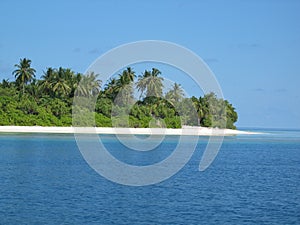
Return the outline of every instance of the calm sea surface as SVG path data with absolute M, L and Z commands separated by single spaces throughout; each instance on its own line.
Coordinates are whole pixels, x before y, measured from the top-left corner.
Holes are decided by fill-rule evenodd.
M 300 130 L 267 130 L 265 134 L 261 135 L 229 137 L 225 139 L 218 155 L 212 165 L 202 173 L 198 171 L 199 163 L 207 142 L 207 137 L 200 138 L 199 143 L 191 159 L 182 170 L 168 180 L 155 185 L 140 187 L 125 186 L 110 182 L 96 173 L 84 160 L 72 135 L 0 134 L 0 224 L 182 224 L 300 224 Z M 145 165 L 158 162 L 169 156 L 176 145 L 177 137 L 169 137 L 164 140 L 161 148 L 146 153 L 130 151 L 120 144 L 114 136 L 101 136 L 113 155 L 120 160 L 129 163 L 139 165 Z

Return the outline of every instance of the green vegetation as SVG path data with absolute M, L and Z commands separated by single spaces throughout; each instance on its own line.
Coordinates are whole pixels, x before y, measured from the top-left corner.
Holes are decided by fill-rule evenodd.
M 217 98 L 215 94 L 211 93 L 201 97 L 186 98 L 180 84 L 175 83 L 171 89 L 164 93 L 163 77 L 158 69 L 154 68 L 150 71 L 146 70 L 138 78 L 130 66 L 116 77 L 111 79 L 101 88 L 102 83 L 97 74 L 91 73 L 84 75 L 65 68 L 48 68 L 38 81 L 35 77 L 36 70 L 31 67 L 31 60 L 25 58 L 20 60 L 12 74 L 16 77 L 14 81 L 3 80 L 0 84 L 0 125 L 41 126 L 72 126 L 72 112 L 82 112 L 77 116 L 88 115 L 75 121 L 82 121 L 76 125 L 82 126 L 89 125 L 104 127 L 116 126 L 125 127 L 156 127 L 179 128 L 183 125 L 228 128 L 236 129 L 234 124 L 237 120 L 237 114 L 234 107 L 226 100 Z M 95 109 L 85 104 L 85 99 L 95 99 Z M 77 99 L 82 98 L 81 105 L 73 106 L 74 95 Z M 135 99 L 134 89 L 139 90 L 139 100 Z

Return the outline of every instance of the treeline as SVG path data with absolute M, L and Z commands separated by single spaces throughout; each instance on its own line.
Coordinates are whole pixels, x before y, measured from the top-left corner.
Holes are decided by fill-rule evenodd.
M 36 71 L 31 66 L 31 61 L 25 58 L 15 65 L 15 70 L 11 73 L 15 76 L 15 81 L 3 80 L 0 84 L 0 125 L 41 126 L 72 126 L 72 109 L 84 113 L 91 113 L 94 119 L 92 119 L 93 126 L 102 127 L 118 126 L 123 127 L 156 127 L 179 128 L 183 125 L 228 128 L 235 129 L 235 123 L 238 117 L 234 107 L 226 100 L 217 98 L 215 94 L 211 93 L 201 97 L 187 98 L 180 84 L 175 83 L 170 90 L 164 91 L 163 78 L 159 69 L 145 70 L 142 75 L 136 76 L 135 72 L 129 67 L 120 73 L 118 77 L 112 78 L 104 85 L 97 74 L 91 73 L 84 75 L 65 68 L 48 68 L 39 80 L 35 78 Z M 77 105 L 74 109 L 73 104 L 73 98 L 95 98 L 95 108 Z M 83 120 L 76 120 L 79 126 L 91 125 L 91 121 L 87 121 Z M 138 91 L 139 95 L 137 98 L 134 90 Z

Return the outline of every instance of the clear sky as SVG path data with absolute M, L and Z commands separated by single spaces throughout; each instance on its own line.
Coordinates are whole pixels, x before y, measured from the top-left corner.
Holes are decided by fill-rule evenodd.
M 32 65 L 37 71 L 38 78 L 47 67 L 68 67 L 77 72 L 84 72 L 91 63 L 99 56 L 112 48 L 125 43 L 142 40 L 161 40 L 173 42 L 188 48 L 204 59 L 214 73 L 222 88 L 224 96 L 235 106 L 239 115 L 238 127 L 295 128 L 300 128 L 300 25 L 300 1 L 294 0 L 171 0 L 160 1 L 156 0 L 147 1 L 133 0 L 122 1 L 80 0 L 72 1 L 54 0 L 50 1 L 42 0 L 33 1 L 0 0 L 0 78 L 13 80 L 12 72 L 14 64 L 18 63 L 20 58 L 26 57 L 32 60 Z M 184 87 L 188 89 L 193 87 Z

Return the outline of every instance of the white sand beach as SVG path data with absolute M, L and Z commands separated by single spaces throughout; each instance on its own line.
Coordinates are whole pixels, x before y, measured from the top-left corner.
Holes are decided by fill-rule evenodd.
M 0 126 L 0 133 L 57 133 L 61 134 L 74 133 L 86 133 L 109 134 L 123 134 L 146 135 L 183 135 L 206 136 L 224 136 L 241 135 L 245 135 L 260 134 L 256 132 L 235 130 L 229 129 L 224 129 L 201 127 L 195 127 L 185 126 L 181 129 L 159 128 L 125 128 L 103 127 L 68 127 L 53 127 L 31 126 Z

